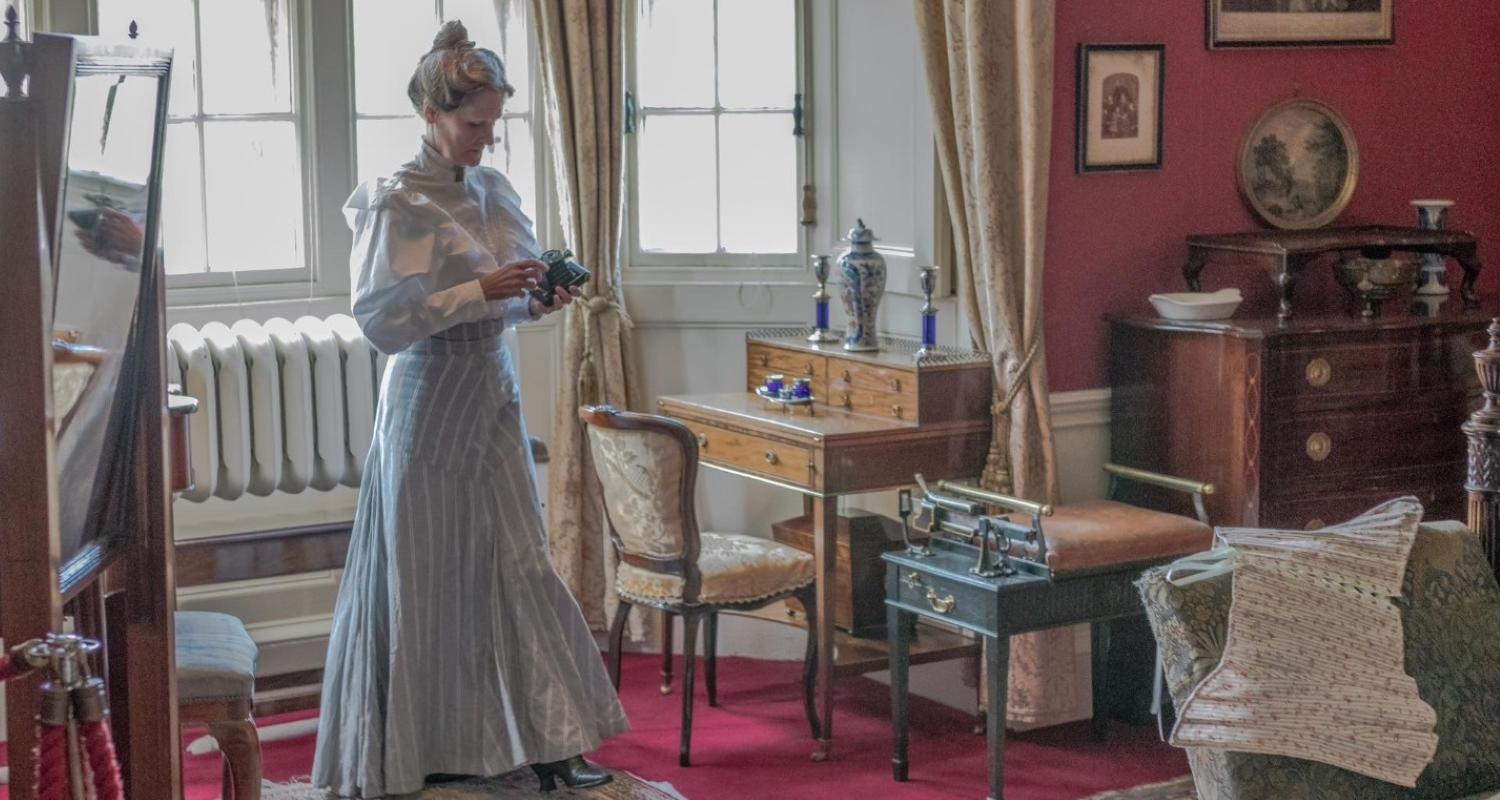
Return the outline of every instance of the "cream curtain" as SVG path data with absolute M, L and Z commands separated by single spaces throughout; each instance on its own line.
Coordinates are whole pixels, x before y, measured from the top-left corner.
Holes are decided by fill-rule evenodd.
M 545 91 L 545 117 L 560 201 L 564 240 L 580 261 L 594 272 L 583 297 L 566 311 L 559 397 L 552 430 L 549 493 L 549 533 L 554 566 L 575 595 L 591 626 L 602 631 L 615 606 L 613 557 L 604 522 L 601 491 L 590 460 L 583 427 L 576 414 L 579 405 L 609 403 L 623 409 L 640 407 L 630 320 L 624 309 L 620 270 L 622 246 L 624 91 L 626 0 L 530 0 L 539 40 Z M 633 634 L 642 635 L 638 620 Z
M 965 266 L 959 285 L 975 342 L 994 355 L 993 439 L 981 483 L 990 488 L 1034 500 L 1057 501 L 1058 489 L 1050 422 L 1042 322 L 1042 286 L 1051 128 L 1055 0 L 915 0 L 916 17 L 934 112 L 939 158 L 958 251 Z M 1009 702 L 1010 723 L 1030 728 L 1088 716 L 1087 652 L 1079 653 L 1077 629 L 1065 628 L 1012 638 Z

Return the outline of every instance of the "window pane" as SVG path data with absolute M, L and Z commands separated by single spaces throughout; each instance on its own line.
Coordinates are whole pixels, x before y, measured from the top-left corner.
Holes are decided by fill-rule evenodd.
M 719 0 L 718 13 L 719 39 L 719 98 L 722 105 L 729 108 L 792 107 L 796 90 L 795 72 L 796 65 L 794 0 Z
M 406 95 L 406 88 L 420 56 L 428 51 L 437 28 L 435 7 L 429 3 L 419 3 L 412 0 L 353 0 L 353 30 L 355 106 L 358 113 L 368 114 L 395 114 L 412 113 L 412 107 Z
M 706 108 L 714 106 L 713 43 L 713 3 L 706 0 L 646 0 L 641 3 L 636 52 L 639 101 L 643 105 L 653 107 L 692 107 Z
M 482 163 L 503 172 L 521 197 L 523 210 L 534 222 L 536 218 L 535 195 L 535 162 L 534 147 L 529 118 L 510 118 L 503 121 L 503 129 L 498 125 L 497 130 L 503 130 L 500 140 L 496 142 L 492 152 L 486 154 Z
M 172 116 L 185 116 L 197 113 L 196 87 L 197 73 L 195 26 L 192 0 L 100 0 L 98 7 L 98 23 L 100 31 L 111 37 L 122 38 L 127 35 L 130 22 L 135 20 L 139 27 L 139 41 L 142 45 L 175 49 L 172 71 L 169 111 Z
M 360 182 L 391 174 L 396 168 L 410 160 L 418 153 L 425 126 L 419 117 L 413 115 L 396 119 L 364 119 L 356 121 L 357 155 L 357 167 Z
M 291 22 L 286 0 L 200 0 L 199 20 L 203 50 L 203 102 L 206 113 L 286 113 L 292 110 L 292 63 L 289 29 Z
M 638 157 L 639 235 L 641 249 L 651 251 L 694 252 L 700 253 L 715 252 L 717 247 L 715 185 L 715 147 L 714 118 L 709 115 L 649 116 L 639 130 Z
M 720 117 L 721 149 L 721 217 L 723 248 L 729 252 L 752 253 L 797 253 L 797 194 L 796 141 L 793 135 L 791 114 L 726 114 Z
M 526 0 L 443 0 L 443 18 L 461 20 L 466 26 L 470 38 L 477 46 L 492 50 L 501 56 L 509 83 L 516 88 L 516 95 L 506 102 L 506 110 L 514 113 L 527 111 L 531 104 L 528 95 L 529 88 L 528 41 L 525 12 Z
M 193 121 L 168 124 L 164 157 L 161 223 L 161 239 L 164 251 L 164 266 L 167 274 L 191 274 L 205 272 L 207 268 L 202 195 L 201 166 L 197 128 Z
M 290 122 L 234 122 L 206 122 L 208 246 L 210 268 L 214 271 L 303 267 L 303 201 L 295 125 Z

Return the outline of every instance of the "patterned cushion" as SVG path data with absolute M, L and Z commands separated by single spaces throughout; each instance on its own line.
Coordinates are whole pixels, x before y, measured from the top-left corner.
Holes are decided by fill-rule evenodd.
M 669 435 L 648 430 L 619 430 L 587 426 L 595 470 L 602 484 L 608 515 L 627 552 L 660 557 L 679 557 L 683 552 L 681 480 L 684 463 L 681 445 Z
M 767 539 L 737 534 L 705 533 L 700 534 L 701 546 L 698 562 L 701 575 L 699 602 L 717 604 L 750 602 L 788 593 L 812 583 L 814 579 L 814 559 L 811 555 Z M 617 566 L 616 591 L 625 599 L 640 602 L 682 599 L 683 583 L 682 577 L 656 573 L 622 562 Z
M 176 654 L 179 701 L 184 703 L 239 699 L 248 699 L 253 695 L 255 667 L 258 653 L 256 645 L 239 619 L 228 614 L 194 611 L 178 611 L 175 616 Z
M 1201 800 L 1379 800 L 1414 799 L 1445 800 L 1500 789 L 1500 589 L 1476 540 L 1460 522 L 1422 524 L 1408 561 L 1400 606 L 1404 629 L 1407 672 L 1416 680 L 1420 696 L 1437 710 L 1438 751 L 1412 790 L 1310 760 L 1199 748 L 1187 750 Z M 1165 583 L 1165 567 L 1147 571 L 1138 584 L 1160 648 L 1171 697 L 1179 705 L 1217 664 L 1223 651 L 1231 594 L 1230 574 L 1180 587 Z

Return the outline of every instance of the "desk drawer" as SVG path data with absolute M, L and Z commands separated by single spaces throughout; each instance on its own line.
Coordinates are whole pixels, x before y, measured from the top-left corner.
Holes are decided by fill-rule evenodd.
M 828 386 L 827 375 L 827 357 L 791 351 L 758 344 L 748 344 L 747 349 L 747 389 L 752 391 L 763 384 L 768 374 L 782 374 L 789 385 L 796 378 L 810 378 L 814 394 L 821 402 L 826 396 Z
M 729 431 L 689 420 L 682 420 L 698 439 L 700 460 L 716 463 L 778 479 L 801 486 L 813 488 L 813 458 L 810 449 L 739 432 Z
M 917 376 L 911 372 L 845 361 L 835 358 L 828 361 L 829 405 L 840 406 L 862 414 L 911 421 L 918 421 L 918 395 Z
M 996 598 L 992 593 L 970 584 L 901 566 L 897 577 L 898 601 L 911 607 L 921 609 L 923 614 L 934 618 L 951 620 L 989 631 L 995 631 Z

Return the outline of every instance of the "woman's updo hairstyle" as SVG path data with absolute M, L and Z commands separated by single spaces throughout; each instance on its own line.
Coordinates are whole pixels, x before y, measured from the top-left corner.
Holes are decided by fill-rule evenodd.
M 407 94 L 415 110 L 420 114 L 426 102 L 441 111 L 450 112 L 458 108 L 469 93 L 486 88 L 498 90 L 508 97 L 514 94 L 515 88 L 508 83 L 503 62 L 492 50 L 477 47 L 467 37 L 467 30 L 459 20 L 452 20 L 444 23 L 434 39 L 432 49 L 421 57 L 408 85 Z

